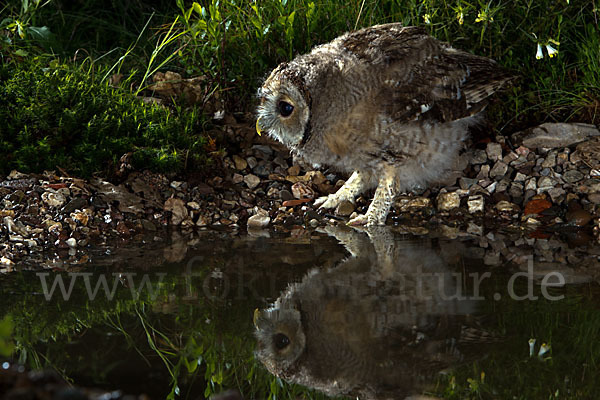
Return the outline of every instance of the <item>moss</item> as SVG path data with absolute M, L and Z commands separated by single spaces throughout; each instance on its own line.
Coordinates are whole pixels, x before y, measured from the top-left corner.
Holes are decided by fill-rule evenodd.
M 155 104 L 146 104 L 131 94 L 99 82 L 93 75 L 78 68 L 64 64 L 45 66 L 39 63 L 28 63 L 2 65 L 0 72 L 0 141 L 5 154 L 0 160 L 0 174 L 15 168 L 25 172 L 35 172 L 60 167 L 76 175 L 86 177 L 97 171 L 109 172 L 123 154 L 133 152 L 134 167 L 148 168 L 157 171 L 181 172 L 186 168 L 201 166 L 206 162 L 205 139 L 202 133 L 203 118 L 194 110 L 171 110 Z

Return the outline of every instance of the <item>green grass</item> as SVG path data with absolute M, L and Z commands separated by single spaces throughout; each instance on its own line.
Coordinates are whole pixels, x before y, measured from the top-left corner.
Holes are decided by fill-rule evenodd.
M 208 0 L 197 2 L 178 0 L 156 0 L 148 2 L 137 0 L 103 2 L 98 0 L 73 2 L 56 0 L 11 0 L 0 11 L 0 47 L 2 63 L 18 69 L 24 59 L 31 62 L 41 55 L 46 59 L 71 60 L 70 67 L 83 82 L 94 81 L 89 75 L 98 71 L 125 73 L 133 93 L 145 93 L 151 76 L 156 70 L 180 72 L 184 77 L 206 76 L 207 93 L 215 94 L 208 102 L 223 104 L 230 111 L 252 111 L 255 107 L 254 95 L 262 80 L 274 66 L 350 30 L 380 23 L 399 21 L 406 25 L 423 25 L 434 36 L 459 48 L 493 58 L 520 77 L 513 86 L 499 95 L 499 100 L 487 109 L 490 120 L 497 131 L 506 134 L 547 121 L 579 121 L 597 124 L 600 120 L 600 31 L 598 23 L 600 0 L 578 0 L 470 1 L 464 0 L 264 0 L 252 2 L 237 0 Z M 11 165 L 25 166 L 34 171 L 42 166 L 25 162 Z M 27 137 L 33 127 L 24 124 L 18 131 Z M 172 146 L 168 150 L 187 151 L 190 144 Z M 45 133 L 35 132 L 32 136 L 38 141 L 44 139 Z M 180 163 L 162 164 L 166 168 L 181 168 Z M 106 169 L 106 161 L 90 164 Z M 13 150 L 23 142 L 13 140 Z M 557 52 L 550 58 L 548 50 Z M 542 58 L 536 58 L 539 48 Z M 43 62 L 37 68 L 47 67 Z

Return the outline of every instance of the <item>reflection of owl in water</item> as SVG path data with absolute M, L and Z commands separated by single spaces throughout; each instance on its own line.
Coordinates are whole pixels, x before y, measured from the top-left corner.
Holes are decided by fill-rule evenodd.
M 472 301 L 451 299 L 458 291 L 461 284 L 431 248 L 422 243 L 375 238 L 372 247 L 365 235 L 355 232 L 334 231 L 335 228 L 328 228 L 354 254 L 336 267 L 328 270 L 311 270 L 300 283 L 291 285 L 279 298 L 271 308 L 255 313 L 257 356 L 270 372 L 288 381 L 318 389 L 330 395 L 348 395 L 371 399 L 401 399 L 410 394 L 421 391 L 436 378 L 438 372 L 466 360 L 481 348 L 473 345 L 488 341 L 490 335 L 479 327 L 475 317 L 469 315 L 476 309 Z

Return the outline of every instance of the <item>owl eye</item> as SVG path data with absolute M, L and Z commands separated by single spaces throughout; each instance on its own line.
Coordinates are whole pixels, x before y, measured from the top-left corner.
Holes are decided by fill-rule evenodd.
M 290 344 L 290 342 L 289 338 L 285 335 L 281 333 L 276 333 L 273 338 L 274 340 L 275 346 L 278 350 L 282 350 Z
M 293 112 L 294 108 L 290 103 L 284 101 L 280 101 L 278 105 L 279 110 L 280 114 L 284 117 L 288 117 Z

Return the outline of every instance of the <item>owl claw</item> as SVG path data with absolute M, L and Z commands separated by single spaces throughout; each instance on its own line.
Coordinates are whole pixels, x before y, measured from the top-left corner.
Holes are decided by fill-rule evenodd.
M 337 205 L 342 201 L 337 196 L 333 195 L 328 195 L 330 196 L 324 196 L 319 198 L 314 202 L 314 206 L 319 206 L 319 208 L 321 208 L 328 209 L 337 207 Z
M 347 225 L 354 226 L 369 226 L 369 220 L 367 216 L 368 215 L 361 214 L 348 221 Z

